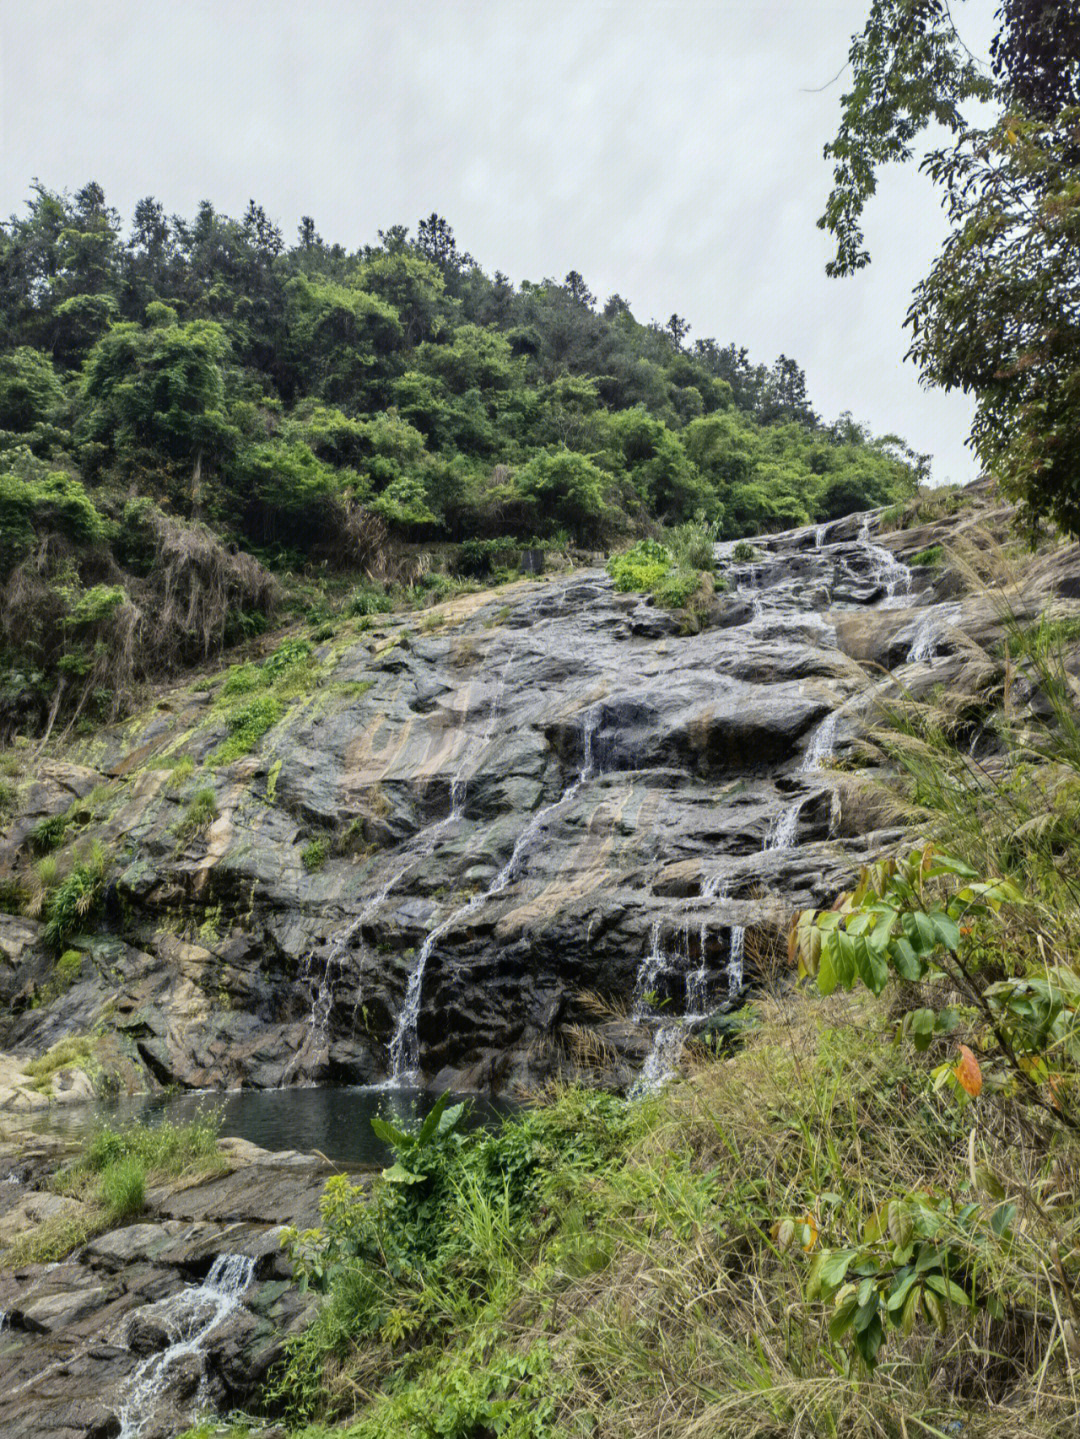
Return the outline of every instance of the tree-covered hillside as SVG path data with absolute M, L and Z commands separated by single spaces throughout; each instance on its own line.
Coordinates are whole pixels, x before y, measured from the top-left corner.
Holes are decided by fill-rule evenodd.
M 580 274 L 515 288 L 501 272 L 488 277 L 435 214 L 411 232 L 397 225 L 354 254 L 323 240 L 307 217 L 292 248 L 254 201 L 238 222 L 203 204 L 192 221 L 168 216 L 156 200 L 140 201 L 127 231 L 95 183 L 69 196 L 36 185 L 26 213 L 0 226 L 0 575 L 3 592 L 3 723 L 33 727 L 68 709 L 105 716 L 135 680 L 198 660 L 265 623 L 287 577 L 324 588 L 387 573 L 386 558 L 411 542 L 465 544 L 459 567 L 477 569 L 499 544 L 551 541 L 601 547 L 692 520 L 724 538 L 789 526 L 891 501 L 911 489 L 925 463 L 895 438 L 874 440 L 847 415 L 827 426 L 812 411 L 799 365 L 782 355 L 770 369 L 711 339 L 689 343 L 686 320 L 641 324 L 617 294 L 600 307 Z

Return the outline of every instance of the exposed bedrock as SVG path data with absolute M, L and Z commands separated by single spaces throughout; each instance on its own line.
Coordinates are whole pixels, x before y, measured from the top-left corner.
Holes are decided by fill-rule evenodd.
M 377 1080 L 416 1068 L 422 1081 L 475 1086 L 541 1078 L 577 1064 L 583 1034 L 595 1034 L 608 1082 L 629 1083 L 666 1018 L 713 1011 L 730 996 L 747 936 L 779 931 L 796 906 L 830 901 L 864 860 L 899 841 L 896 818 L 860 775 L 834 769 L 884 696 L 950 682 L 1001 630 L 996 606 L 952 569 L 906 568 L 903 555 L 956 536 L 964 519 L 876 538 L 876 515 L 756 540 L 753 561 L 735 564 L 731 545 L 718 548 L 728 586 L 699 634 L 637 595 L 618 595 L 603 571 L 579 572 L 448 603 L 425 625 L 397 616 L 320 652 L 331 663 L 315 692 L 297 699 L 251 755 L 215 769 L 205 763 L 226 732 L 212 696 L 183 690 L 165 697 L 152 715 L 103 733 L 42 770 L 0 852 L 9 864 L 40 817 L 64 812 L 104 780 L 122 781 L 122 797 L 95 832 L 116 857 L 102 922 L 78 943 L 87 958 L 75 984 L 43 1003 L 50 964 L 31 920 L 0 917 L 1 1049 L 27 1055 L 108 1017 L 159 1082 L 196 1086 Z M 1031 615 L 1076 584 L 1075 546 L 1050 559 L 1018 603 Z M 212 786 L 219 815 L 205 831 L 183 842 L 175 829 L 192 790 Z M 158 764 L 183 754 L 197 766 L 185 788 Z M 328 856 L 320 869 L 304 866 L 304 847 L 323 837 Z M 762 946 L 746 943 L 748 967 Z

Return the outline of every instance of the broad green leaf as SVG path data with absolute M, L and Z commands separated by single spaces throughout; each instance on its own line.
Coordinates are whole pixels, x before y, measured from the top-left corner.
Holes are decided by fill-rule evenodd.
M 971 1307 L 971 1300 L 965 1291 L 953 1281 L 938 1273 L 931 1273 L 926 1275 L 924 1283 L 930 1288 L 947 1300 L 964 1307 Z
M 822 947 L 816 981 L 819 992 L 824 996 L 828 996 L 835 990 L 837 983 L 837 976 L 833 961 L 834 942 L 836 937 L 835 933 L 828 935 Z
M 399 1161 L 392 1166 L 382 1171 L 382 1178 L 390 1183 L 406 1185 L 412 1185 L 422 1182 L 426 1176 L 416 1174 L 406 1169 Z
M 440 1121 L 439 1128 L 439 1133 L 451 1133 L 460 1121 L 466 1107 L 465 1101 L 445 1110 Z
M 424 1119 L 417 1136 L 418 1145 L 423 1146 L 429 1143 L 439 1129 L 441 1120 L 450 1098 L 449 1092 L 444 1092 L 438 1099 L 429 1113 Z
M 865 937 L 860 936 L 853 944 L 855 966 L 864 985 L 876 996 L 880 994 L 888 981 L 889 971 L 884 957 L 870 945 Z
M 891 1314 L 904 1307 L 917 1277 L 912 1271 L 901 1277 L 897 1276 L 899 1281 L 887 1300 L 887 1308 Z
M 855 1256 L 855 1250 L 839 1250 L 822 1254 L 818 1275 L 822 1290 L 826 1292 L 826 1297 L 838 1290 L 844 1280 L 850 1265 Z
M 956 922 L 942 911 L 933 911 L 929 917 L 937 937 L 941 944 L 954 953 L 959 951 L 961 938 L 960 929 Z
M 828 1330 L 831 1339 L 838 1341 L 850 1326 L 858 1307 L 855 1297 L 851 1296 L 834 1312 L 829 1321 Z
M 371 1126 L 376 1136 L 395 1149 L 407 1149 L 415 1143 L 415 1136 L 400 1130 L 383 1119 L 375 1117 L 370 1120 Z
M 922 979 L 925 973 L 925 966 L 916 954 L 914 949 L 907 938 L 898 938 L 892 946 L 891 957 L 893 964 L 901 978 L 913 982 L 917 982 Z

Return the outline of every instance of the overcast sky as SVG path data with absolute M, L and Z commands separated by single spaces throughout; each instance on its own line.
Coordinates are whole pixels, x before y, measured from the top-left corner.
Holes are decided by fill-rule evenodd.
M 931 185 L 912 171 L 889 171 L 867 218 L 873 265 L 853 280 L 827 280 L 828 240 L 815 226 L 830 180 L 821 148 L 835 130 L 843 81 L 827 85 L 844 63 L 851 33 L 865 20 L 866 0 L 576 0 L 21 0 L 8 0 L 0 14 L 0 214 L 21 208 L 33 177 L 58 190 L 97 180 L 127 219 L 137 199 L 152 193 L 171 211 L 190 215 L 203 197 L 234 215 L 254 196 L 292 239 L 300 215 L 312 214 L 323 237 L 355 248 L 384 228 L 438 210 L 484 269 L 536 280 L 578 269 L 601 299 L 617 290 L 642 320 L 683 314 L 697 337 L 736 341 L 762 362 L 787 352 L 805 367 L 812 401 L 827 420 L 848 409 L 879 433 L 895 432 L 934 456 L 936 481 L 972 479 L 975 465 L 964 445 L 971 409 L 965 398 L 923 391 L 909 362 L 902 323 L 913 284 L 928 265 L 945 228 Z M 961 15 L 966 40 L 984 55 L 997 0 L 966 0 Z

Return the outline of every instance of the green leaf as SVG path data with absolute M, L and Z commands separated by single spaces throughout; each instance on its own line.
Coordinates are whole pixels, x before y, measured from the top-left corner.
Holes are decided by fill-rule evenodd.
M 958 1284 L 939 1273 L 928 1273 L 924 1281 L 926 1285 L 944 1298 L 963 1307 L 971 1307 L 972 1302 L 969 1296 Z
M 833 960 L 833 952 L 835 948 L 836 934 L 834 931 L 827 936 L 822 946 L 818 971 L 816 981 L 819 992 L 822 996 L 828 996 L 835 990 L 837 983 L 837 976 Z
M 998 1239 L 1002 1238 L 1011 1225 L 1016 1213 L 1016 1205 L 1012 1203 L 1006 1203 L 998 1206 L 994 1211 L 991 1217 L 991 1230 Z
M 376 1136 L 395 1149 L 406 1149 L 412 1146 L 416 1140 L 414 1136 L 397 1128 L 383 1119 L 377 1117 L 370 1119 L 371 1126 Z
M 921 911 L 914 911 L 904 916 L 904 927 L 911 944 L 917 955 L 924 956 L 933 952 L 938 947 L 938 940 L 929 916 Z
M 887 1300 L 887 1308 L 891 1315 L 904 1306 L 916 1278 L 914 1272 L 909 1272 L 901 1276 L 897 1276 L 898 1282 Z
M 426 1176 L 416 1174 L 406 1169 L 399 1161 L 392 1166 L 382 1171 L 382 1178 L 390 1183 L 406 1185 L 412 1185 L 422 1182 Z
M 959 952 L 961 937 L 959 926 L 955 921 L 942 911 L 934 911 L 929 917 L 935 932 L 940 943 L 953 953 Z
M 832 1340 L 838 1341 L 850 1326 L 858 1307 L 856 1298 L 852 1295 L 834 1312 L 829 1321 L 828 1328 L 829 1335 Z
M 879 1313 L 875 1312 L 867 1324 L 855 1332 L 855 1346 L 869 1369 L 873 1369 L 876 1365 L 878 1352 L 884 1339 L 884 1330 Z
M 440 1122 L 449 1102 L 450 1096 L 448 1091 L 442 1094 L 422 1123 L 416 1138 L 417 1145 L 426 1146 L 439 1130 Z
M 922 979 L 925 973 L 925 966 L 916 954 L 910 942 L 905 938 L 898 938 L 893 944 L 890 958 L 897 972 L 902 978 L 910 982 L 917 982 Z
M 443 1134 L 452 1132 L 460 1121 L 466 1109 L 466 1102 L 461 1102 L 445 1111 L 440 1121 L 438 1133 Z
M 855 1250 L 837 1250 L 822 1255 L 818 1275 L 822 1291 L 826 1292 L 826 1297 L 835 1292 L 842 1284 L 855 1254 Z
M 853 941 L 854 959 L 859 976 L 866 987 L 876 996 L 880 994 L 888 981 L 889 975 L 888 966 L 882 954 L 870 945 L 863 936 Z
M 935 1028 L 936 1018 L 934 1011 L 928 1008 L 922 1008 L 909 1012 L 905 1019 L 905 1026 L 908 1030 L 917 1051 L 924 1052 L 928 1049 L 932 1040 Z
M 950 873 L 966 879 L 976 879 L 978 872 L 962 861 L 955 857 L 936 852 L 932 862 L 926 872 L 928 877 L 936 877 L 942 874 Z

